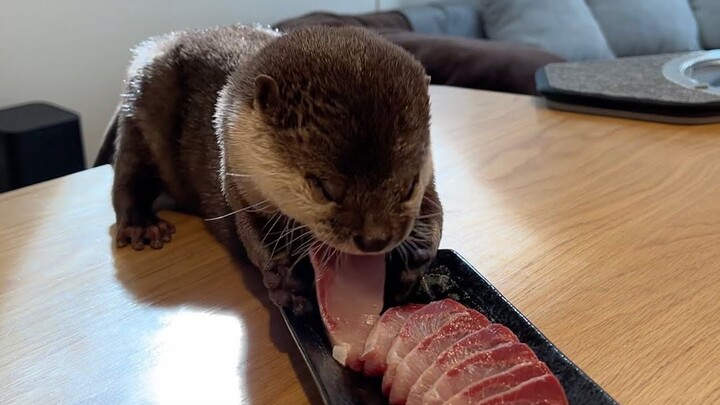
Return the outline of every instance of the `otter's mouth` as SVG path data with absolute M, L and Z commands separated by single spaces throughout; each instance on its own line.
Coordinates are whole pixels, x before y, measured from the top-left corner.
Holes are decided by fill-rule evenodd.
M 358 371 L 363 367 L 360 358 L 363 352 L 365 340 L 370 330 L 378 318 L 383 307 L 384 286 L 386 273 L 385 254 L 361 255 L 349 254 L 324 246 L 310 250 L 310 258 L 314 271 L 318 304 L 321 316 L 333 349 L 333 357 L 342 364 Z

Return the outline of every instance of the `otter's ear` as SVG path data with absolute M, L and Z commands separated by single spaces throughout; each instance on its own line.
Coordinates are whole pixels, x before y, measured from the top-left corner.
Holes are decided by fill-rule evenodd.
M 263 112 L 266 112 L 276 107 L 280 101 L 278 84 L 272 77 L 265 75 L 258 75 L 255 80 L 254 107 Z
M 426 75 L 425 77 L 426 85 L 430 85 L 431 83 L 431 77 L 430 75 Z

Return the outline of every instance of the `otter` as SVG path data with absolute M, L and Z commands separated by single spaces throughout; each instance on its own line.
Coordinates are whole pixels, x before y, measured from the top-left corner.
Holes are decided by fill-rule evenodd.
M 95 165 L 110 163 L 114 169 L 112 201 L 116 216 L 116 245 L 141 250 L 147 245 L 158 250 L 173 239 L 174 226 L 156 215 L 160 195 L 170 196 L 177 210 L 204 217 L 211 233 L 227 248 L 240 254 L 260 270 L 272 301 L 278 306 L 291 308 L 296 314 L 306 313 L 312 307 L 309 293 L 313 287 L 301 276 L 298 263 L 306 259 L 311 248 L 321 246 L 339 261 L 345 255 L 386 255 L 388 266 L 385 288 L 388 305 L 401 302 L 409 294 L 436 255 L 442 232 L 442 207 L 436 190 L 430 139 L 429 80 L 421 64 L 406 51 L 365 28 L 316 26 L 283 32 L 260 26 L 237 25 L 175 32 L 149 39 L 135 47 L 118 109 Z

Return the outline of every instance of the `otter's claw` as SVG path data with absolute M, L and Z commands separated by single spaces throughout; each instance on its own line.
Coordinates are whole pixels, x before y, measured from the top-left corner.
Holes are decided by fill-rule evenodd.
M 309 284 L 299 276 L 299 271 L 294 271 L 291 267 L 290 260 L 285 257 L 272 260 L 266 265 L 262 272 L 264 283 L 269 292 L 269 296 L 272 302 L 279 307 L 288 308 L 292 308 L 294 315 L 302 315 L 311 311 L 313 306 L 307 296 L 308 292 L 310 291 Z
M 429 267 L 435 256 L 435 250 L 420 248 L 411 251 L 409 255 L 403 256 L 396 254 L 391 255 L 390 265 L 389 263 L 386 285 L 385 298 L 386 305 L 392 306 L 402 304 L 416 288 L 424 273 Z
M 127 221 L 122 221 L 118 224 L 116 238 L 116 243 L 117 247 L 121 248 L 130 244 L 134 250 L 143 250 L 146 242 L 154 249 L 161 249 L 165 243 L 170 242 L 172 238 L 172 234 L 176 232 L 174 225 L 157 217 L 140 224 L 132 224 Z

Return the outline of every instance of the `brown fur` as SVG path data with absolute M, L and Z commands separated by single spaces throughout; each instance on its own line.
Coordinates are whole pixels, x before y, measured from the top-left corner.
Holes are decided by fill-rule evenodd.
M 154 215 L 153 204 L 161 191 L 173 198 L 180 208 L 203 216 L 217 238 L 232 250 L 244 250 L 251 262 L 263 270 L 265 282 L 275 303 L 294 306 L 298 312 L 306 311 L 309 287 L 293 274 L 293 267 L 311 245 L 321 243 L 344 252 L 359 254 L 366 252 L 388 253 L 391 270 L 388 275 L 388 299 L 402 300 L 436 252 L 442 229 L 442 209 L 434 188 L 429 126 L 429 101 L 426 76 L 420 64 L 406 52 L 375 35 L 358 28 L 307 28 L 283 35 L 267 29 L 234 26 L 198 31 L 180 32 L 152 39 L 139 46 L 129 69 L 126 88 L 117 119 L 117 136 L 115 147 L 113 201 L 117 216 L 119 246 L 129 243 L 141 250 L 147 241 L 156 249 L 169 241 L 174 228 Z

